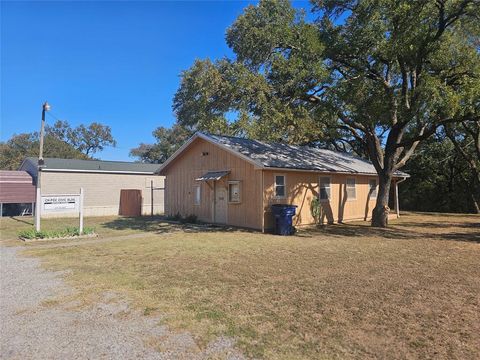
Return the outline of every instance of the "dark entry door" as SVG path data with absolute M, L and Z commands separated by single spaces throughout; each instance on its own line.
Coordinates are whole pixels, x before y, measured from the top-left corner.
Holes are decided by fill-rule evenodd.
M 133 189 L 122 189 L 120 195 L 120 207 L 119 214 L 123 216 L 141 216 L 142 200 L 142 194 L 141 190 Z

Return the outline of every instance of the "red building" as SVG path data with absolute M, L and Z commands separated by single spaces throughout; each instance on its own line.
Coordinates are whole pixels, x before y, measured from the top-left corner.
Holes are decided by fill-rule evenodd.
M 32 178 L 26 171 L 12 171 L 0 170 L 0 214 L 2 217 L 4 213 L 10 215 L 20 215 L 23 213 L 31 213 L 35 199 L 35 194 L 36 188 Z

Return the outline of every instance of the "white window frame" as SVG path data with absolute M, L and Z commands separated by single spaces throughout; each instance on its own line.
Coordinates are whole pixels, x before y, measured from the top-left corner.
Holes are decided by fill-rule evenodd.
M 322 202 L 326 202 L 330 201 L 332 197 L 331 194 L 331 177 L 327 176 L 320 176 L 319 179 L 319 188 L 318 199 Z M 328 187 L 325 187 L 325 189 L 328 189 L 327 193 L 327 197 L 326 199 L 322 199 L 321 195 L 322 185 L 322 179 L 328 179 Z
M 242 201 L 242 185 L 240 180 L 230 180 L 229 182 L 228 180 L 227 191 L 228 203 L 231 204 L 240 204 Z M 230 185 L 238 185 L 239 198 L 238 201 L 232 201 L 230 197 Z
M 274 198 L 279 199 L 285 199 L 287 195 L 287 189 L 286 174 L 284 174 L 276 173 L 278 174 L 274 174 Z M 278 175 L 284 178 L 284 184 L 278 186 L 279 187 L 283 186 L 284 190 L 284 195 L 282 196 L 277 196 L 277 184 L 276 180 Z
M 346 178 L 345 183 L 345 196 L 347 196 L 347 201 L 353 201 L 357 199 L 356 182 L 356 178 L 348 177 L 350 178 Z M 348 195 L 348 189 L 349 187 L 348 182 L 349 180 L 353 180 L 354 181 L 354 185 L 353 187 L 355 194 L 355 196 L 351 198 Z
M 377 198 L 378 190 L 378 183 L 377 179 L 369 179 L 368 186 L 369 184 L 368 190 L 369 188 L 369 193 L 370 199 L 375 199 Z M 375 182 L 375 190 L 374 192 L 370 192 L 372 191 L 371 182 Z
M 193 205 L 197 206 L 201 205 L 201 185 L 199 184 L 197 184 L 192 187 L 194 188 L 193 195 Z M 197 191 L 198 193 L 198 199 L 197 196 Z

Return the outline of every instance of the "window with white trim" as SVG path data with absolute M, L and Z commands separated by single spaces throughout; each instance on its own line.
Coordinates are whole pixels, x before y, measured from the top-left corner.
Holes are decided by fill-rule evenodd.
M 330 177 L 320 177 L 320 186 L 319 199 L 327 201 L 331 199 L 331 181 Z
M 229 181 L 228 184 L 228 199 L 229 203 L 240 203 L 241 201 L 241 182 L 239 181 Z
M 355 178 L 347 178 L 346 181 L 346 190 L 347 200 L 355 200 L 356 198 L 356 182 Z
M 373 199 L 377 198 L 377 180 L 375 179 L 370 179 L 369 182 L 369 194 L 371 199 Z
M 201 201 L 201 186 L 199 185 L 194 185 L 194 205 L 200 205 Z
M 275 197 L 278 198 L 285 198 L 286 194 L 286 186 L 285 175 L 275 175 L 274 178 L 274 189 Z

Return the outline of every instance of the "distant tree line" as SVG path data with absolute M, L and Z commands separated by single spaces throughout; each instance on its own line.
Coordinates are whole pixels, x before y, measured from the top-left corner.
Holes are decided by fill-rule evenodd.
M 107 146 L 115 146 L 116 142 L 112 136 L 110 127 L 93 121 L 89 126 L 82 125 L 72 128 L 68 122 L 64 121 L 57 121 L 52 125 L 47 125 L 45 129 L 44 148 L 44 157 L 52 157 L 72 159 L 89 159 L 97 152 L 102 150 Z M 0 142 L 0 169 L 16 170 L 21 164 L 26 157 L 37 157 L 39 154 L 39 133 L 36 132 L 14 135 L 5 142 Z

